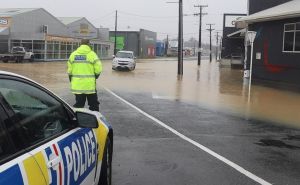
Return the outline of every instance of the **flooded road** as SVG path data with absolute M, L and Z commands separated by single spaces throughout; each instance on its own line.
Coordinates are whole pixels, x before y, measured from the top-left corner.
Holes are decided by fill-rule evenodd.
M 193 184 L 258 184 L 254 179 L 246 175 L 244 169 L 258 177 L 273 184 L 300 184 L 299 172 L 300 168 L 300 130 L 295 128 L 300 128 L 300 118 L 299 114 L 300 102 L 300 93 L 276 89 L 254 84 L 252 87 L 250 101 L 248 101 L 248 82 L 243 80 L 243 70 L 233 70 L 229 67 L 220 67 L 218 63 L 204 60 L 199 68 L 194 60 L 185 60 L 184 65 L 184 78 L 177 78 L 177 59 L 156 59 L 154 60 L 139 60 L 135 71 L 112 71 L 110 61 L 103 61 L 104 70 L 98 82 L 101 112 L 112 126 L 114 130 L 113 184 L 151 185 L 155 184 L 172 185 Z M 66 62 L 19 63 L 0 63 L 0 69 L 24 75 L 37 81 L 65 99 L 70 104 L 74 103 L 74 98 L 69 89 L 69 82 L 66 72 Z M 223 157 L 240 167 L 228 165 Z M 113 92 L 105 91 L 104 87 L 112 90 Z M 222 157 L 217 157 L 211 153 L 214 152 Z M 114 93 L 123 99 L 117 98 Z
M 200 67 L 197 66 L 195 60 L 188 60 L 184 62 L 184 73 L 183 78 L 177 78 L 177 61 L 170 59 L 166 60 L 162 59 L 157 59 L 153 60 L 139 60 L 135 71 L 112 71 L 110 61 L 103 61 L 104 70 L 98 82 L 99 87 L 105 87 L 114 90 L 136 93 L 134 92 L 151 93 L 153 99 L 175 100 L 200 105 L 198 106 L 219 112 L 224 112 L 248 119 L 257 119 L 300 128 L 300 116 L 299 112 L 300 106 L 300 93 L 276 89 L 254 84 L 252 85 L 250 101 L 248 103 L 248 81 L 243 79 L 243 71 L 229 68 L 230 67 L 220 67 L 218 62 L 214 62 L 203 61 Z M 41 62 L 39 63 L 26 63 L 22 64 L 8 63 L 9 64 L 0 63 L 0 69 L 17 73 L 31 78 L 47 87 L 60 95 L 64 95 L 70 93 L 69 88 L 69 84 L 66 72 L 66 62 Z

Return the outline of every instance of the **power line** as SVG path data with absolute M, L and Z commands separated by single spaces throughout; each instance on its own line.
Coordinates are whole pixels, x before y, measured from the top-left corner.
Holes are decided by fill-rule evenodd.
M 109 13 L 94 19 L 89 20 L 91 21 L 94 21 L 102 19 L 112 15 L 116 12 L 114 11 L 113 11 Z
M 159 18 L 157 19 L 166 18 L 178 18 L 178 16 L 154 16 L 142 15 L 130 13 L 122 11 L 119 11 L 119 13 L 127 15 L 139 17 L 150 18 Z

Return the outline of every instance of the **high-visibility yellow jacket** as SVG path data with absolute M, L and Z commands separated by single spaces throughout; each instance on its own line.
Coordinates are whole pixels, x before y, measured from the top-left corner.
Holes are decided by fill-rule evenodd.
M 68 73 L 71 78 L 71 89 L 72 93 L 77 94 L 92 94 L 96 93 L 96 77 L 98 77 L 102 71 L 102 64 L 96 53 L 93 51 L 91 49 L 88 45 L 81 45 L 78 49 L 71 54 L 68 61 Z

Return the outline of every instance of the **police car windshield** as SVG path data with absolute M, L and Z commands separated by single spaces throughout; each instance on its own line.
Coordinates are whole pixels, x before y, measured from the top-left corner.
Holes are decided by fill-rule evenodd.
M 118 52 L 116 55 L 117 58 L 133 58 L 133 54 L 131 53 L 122 52 Z

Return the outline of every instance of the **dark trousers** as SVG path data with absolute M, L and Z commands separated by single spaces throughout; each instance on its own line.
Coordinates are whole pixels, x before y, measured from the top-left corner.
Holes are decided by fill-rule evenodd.
M 75 94 L 75 98 L 76 102 L 74 105 L 75 108 L 83 108 L 85 104 L 86 100 L 87 99 L 89 107 L 89 109 L 93 111 L 98 111 L 99 113 L 99 106 L 100 102 L 99 104 L 97 93 L 93 94 Z

